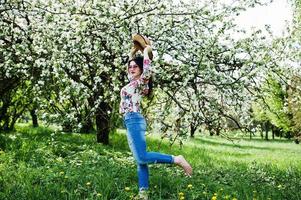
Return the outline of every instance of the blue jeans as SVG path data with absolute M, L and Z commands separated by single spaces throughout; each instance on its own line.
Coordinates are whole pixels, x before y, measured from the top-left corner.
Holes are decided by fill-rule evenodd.
M 146 149 L 147 148 L 145 135 L 146 129 L 146 123 L 145 119 L 141 113 L 137 112 L 129 112 L 124 115 L 124 123 L 126 127 L 127 131 L 127 137 L 129 146 L 137 163 L 138 178 L 139 186 L 139 190 L 148 189 L 149 185 L 149 177 L 148 164 L 153 163 L 174 163 L 173 156 L 159 153 L 157 152 L 147 152 Z

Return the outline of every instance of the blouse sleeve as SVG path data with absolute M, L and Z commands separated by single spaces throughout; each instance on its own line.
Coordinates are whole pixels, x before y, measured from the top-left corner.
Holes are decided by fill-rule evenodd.
M 151 76 L 151 62 L 149 58 L 144 58 L 143 63 L 143 72 L 140 77 L 140 80 L 138 80 L 142 82 L 140 83 L 147 83 L 149 80 Z

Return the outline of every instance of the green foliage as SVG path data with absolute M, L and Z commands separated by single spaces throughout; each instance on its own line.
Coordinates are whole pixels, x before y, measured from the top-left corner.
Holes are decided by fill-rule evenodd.
M 110 147 L 95 143 L 94 135 L 67 134 L 57 133 L 51 129 L 43 128 L 37 129 L 26 127 L 17 128 L 17 133 L 1 134 L 1 139 L 5 138 L 9 147 L 0 151 L 0 199 L 7 199 L 132 199 L 137 193 L 137 180 L 135 163 L 129 151 L 124 131 L 112 135 Z M 161 144 L 160 151 L 173 154 L 184 154 L 194 167 L 194 174 L 192 178 L 184 177 L 183 173 L 179 168 L 166 165 L 151 165 L 150 190 L 150 199 L 179 199 L 183 196 L 187 199 L 211 199 L 214 195 L 218 198 L 239 199 L 300 199 L 300 195 L 297 191 L 301 187 L 299 179 L 301 175 L 300 150 L 297 145 L 281 140 L 269 143 L 260 141 L 243 140 L 232 142 L 217 137 L 213 138 L 202 137 L 187 142 L 182 150 L 177 144 L 171 149 L 166 141 Z M 150 150 L 158 151 L 158 140 L 154 138 L 147 138 Z
M 270 54 L 271 50 L 280 51 L 283 45 L 269 47 L 271 43 L 259 30 L 238 40 L 231 36 L 244 31 L 238 29 L 234 23 L 235 17 L 248 8 L 269 3 L 265 0 L 259 1 L 254 0 L 238 1 L 232 4 L 225 4 L 219 1 L 209 1 L 192 3 L 153 0 L 149 1 L 90 1 L 84 2 L 76 0 L 67 1 L 35 0 L 27 2 L 18 1 L 5 1 L 0 10 L 1 17 L 0 58 L 5 61 L 1 65 L 1 80 L 0 91 L 21 91 L 13 97 L 7 99 L 7 103 L 13 108 L 18 108 L 12 99 L 22 100 L 18 110 L 39 109 L 38 116 L 49 123 L 59 123 L 66 131 L 89 132 L 96 130 L 99 135 L 106 135 L 113 130 L 118 113 L 119 90 L 127 81 L 125 63 L 131 44 L 131 34 L 139 32 L 149 37 L 153 42 L 153 46 L 156 56 L 152 64 L 155 74 L 155 90 L 162 94 L 162 100 L 155 100 L 153 109 L 160 110 L 163 101 L 170 113 L 179 113 L 183 117 L 181 135 L 186 135 L 183 130 L 190 126 L 191 134 L 205 124 L 209 131 L 218 133 L 222 128 L 227 128 L 226 119 L 236 120 L 236 123 L 242 126 L 248 126 L 251 120 L 248 112 L 250 99 L 249 90 L 255 85 L 252 79 L 273 68 L 275 62 L 279 63 L 282 59 Z M 166 116 L 163 112 L 149 117 L 155 120 L 171 126 L 179 117 Z M 10 113 L 5 112 L 4 99 L 0 99 L 3 113 L 11 117 Z M 14 86 L 9 90 L 5 90 L 6 86 Z M 25 80 L 28 88 L 22 86 Z M 29 98 L 18 98 L 23 95 Z M 0 122 L 4 120 L 0 115 Z M 17 119 L 20 114 L 15 114 Z
M 290 137 L 291 127 L 291 119 L 289 111 L 287 105 L 287 93 L 286 88 L 283 87 L 283 84 L 273 76 L 269 76 L 264 83 L 261 88 L 262 93 L 258 96 L 257 100 L 253 103 L 253 107 L 254 118 L 258 121 L 265 122 L 269 122 L 276 127 L 280 129 Z
M 300 133 L 301 125 L 301 90 L 300 86 L 301 82 L 301 78 L 297 76 L 293 76 L 291 80 L 291 83 L 288 90 L 288 109 L 290 112 L 292 117 L 291 122 L 292 126 L 292 130 L 295 136 L 299 141 L 301 138 L 301 131 Z

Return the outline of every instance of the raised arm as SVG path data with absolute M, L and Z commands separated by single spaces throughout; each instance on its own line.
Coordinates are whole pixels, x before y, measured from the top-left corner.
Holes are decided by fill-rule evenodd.
M 149 54 L 152 50 L 152 48 L 148 45 L 147 44 L 143 51 L 143 58 L 144 56 L 143 65 L 143 73 L 142 73 L 140 78 L 144 83 L 148 82 L 148 81 L 151 76 L 151 61 L 149 57 Z

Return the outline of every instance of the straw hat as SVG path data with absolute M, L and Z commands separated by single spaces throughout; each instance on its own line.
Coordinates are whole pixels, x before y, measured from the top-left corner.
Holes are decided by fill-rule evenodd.
M 134 34 L 133 33 L 132 38 L 134 45 L 134 47 L 142 52 L 143 52 L 143 51 L 146 46 L 147 45 L 151 46 L 150 40 L 146 37 L 140 34 Z M 152 50 L 150 49 L 148 53 L 150 59 L 152 60 L 153 58 Z

